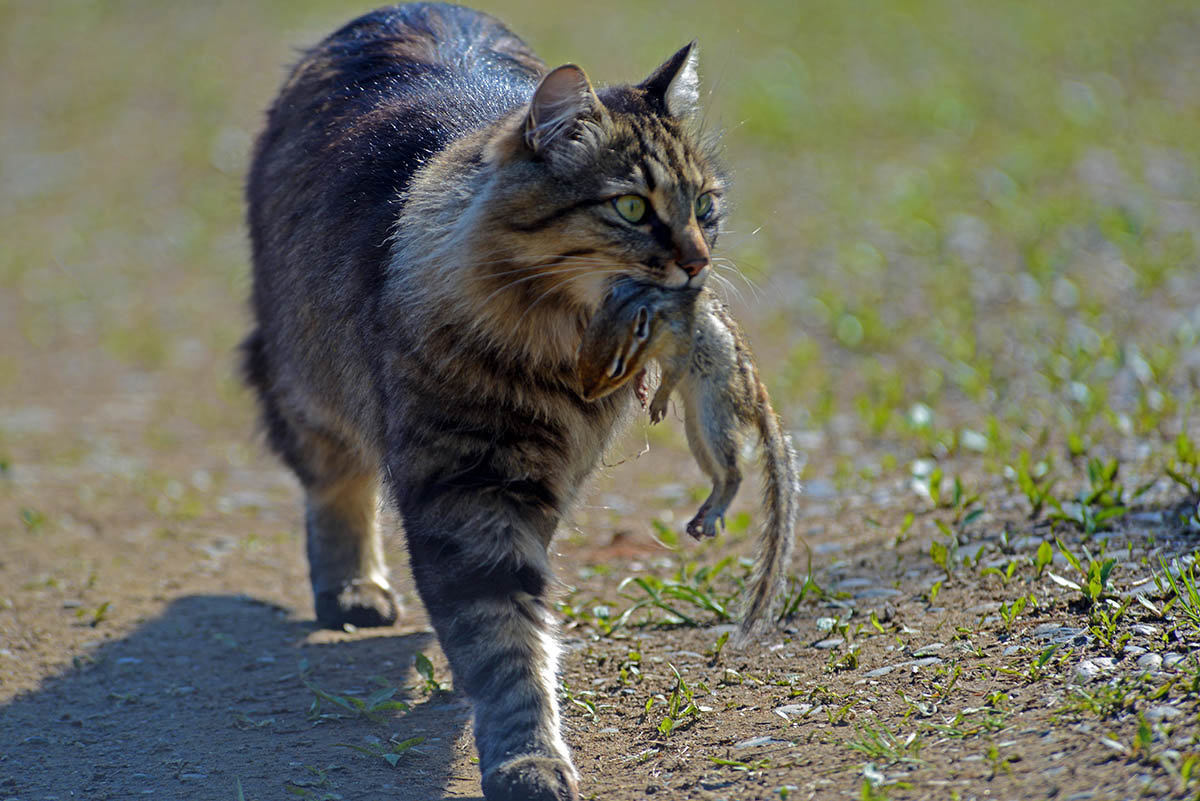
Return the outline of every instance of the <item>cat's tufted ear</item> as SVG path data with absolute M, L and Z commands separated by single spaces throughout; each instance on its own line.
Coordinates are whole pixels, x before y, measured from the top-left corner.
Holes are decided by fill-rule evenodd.
M 696 41 L 692 41 L 674 54 L 639 85 L 652 103 L 658 106 L 660 111 L 677 118 L 687 118 L 695 114 L 699 107 L 699 79 L 697 70 L 698 56 L 698 46 Z
M 576 65 L 568 64 L 554 69 L 544 77 L 534 94 L 524 127 L 524 142 L 535 153 L 539 153 L 562 137 L 569 136 L 581 119 L 597 115 L 602 106 L 583 70 Z

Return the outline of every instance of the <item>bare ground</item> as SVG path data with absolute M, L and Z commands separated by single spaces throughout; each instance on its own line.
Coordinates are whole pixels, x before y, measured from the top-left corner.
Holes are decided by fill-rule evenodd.
M 685 560 L 712 567 L 723 553 L 749 554 L 746 533 L 690 554 L 662 546 L 638 519 L 672 509 L 631 485 L 640 470 L 659 475 L 693 469 L 680 453 L 661 447 L 639 460 L 609 468 L 592 498 L 625 494 L 634 509 L 619 515 L 599 503 L 584 507 L 578 528 L 559 540 L 558 561 L 567 601 L 563 667 L 565 721 L 589 798 L 780 798 L 859 797 L 865 784 L 890 797 L 1067 798 L 1186 797 L 1178 767 L 1197 736 L 1195 643 L 1136 603 L 1121 625 L 1133 638 L 1111 649 L 1098 640 L 1072 592 L 1031 576 L 1032 550 L 1044 539 L 1012 496 L 967 527 L 959 549 L 982 549 L 981 563 L 945 574 L 929 557 L 933 512 L 921 513 L 898 544 L 906 510 L 923 507 L 905 485 L 852 494 L 817 479 L 802 522 L 821 593 L 804 598 L 779 634 L 738 653 L 714 650 L 725 624 L 692 608 L 695 625 L 629 625 L 605 637 L 571 609 L 623 603 L 615 585 L 625 575 L 669 576 Z M 341 633 L 315 630 L 301 549 L 298 492 L 287 474 L 240 434 L 252 426 L 245 397 L 229 404 L 229 438 L 195 437 L 181 419 L 167 448 L 142 449 L 140 413 L 116 386 L 146 382 L 143 392 L 187 393 L 189 383 L 107 371 L 94 375 L 85 364 L 75 382 L 38 387 L 36 407 L 6 397 L 8 463 L 0 492 L 4 547 L 0 565 L 0 790 L 5 798 L 238 798 L 285 798 L 431 798 L 478 796 L 467 708 L 458 695 L 433 690 L 413 665 L 418 651 L 433 658 L 435 682 L 450 677 L 406 578 L 401 551 L 391 555 L 409 606 L 395 629 Z M 1121 555 L 1122 586 L 1153 593 L 1142 554 L 1182 551 L 1192 536 L 1177 524 L 1179 499 L 1163 486 L 1110 534 L 1109 552 Z M 1102 681 L 1120 675 L 1163 693 L 1097 717 L 1070 704 L 1091 683 L 1078 666 L 1099 656 Z M 385 685 L 412 710 L 362 714 L 316 694 L 363 699 Z M 698 709 L 666 735 L 659 727 L 679 686 L 677 670 Z M 1038 603 L 1007 626 L 996 610 L 1019 593 Z M 1168 727 L 1147 750 L 1137 745 L 1137 718 Z M 390 763 L 377 752 L 416 736 L 425 739 Z M 1030 666 L 1054 642 L 1061 646 L 1034 676 Z M 1029 558 L 1007 582 L 998 573 L 1022 555 Z M 1143 661 L 1148 652 L 1171 663 Z

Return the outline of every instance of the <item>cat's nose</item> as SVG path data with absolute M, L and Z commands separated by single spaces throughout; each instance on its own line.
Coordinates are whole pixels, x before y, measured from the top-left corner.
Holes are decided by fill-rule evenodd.
M 678 236 L 676 243 L 675 262 L 690 278 L 699 274 L 709 263 L 709 248 L 694 222 Z

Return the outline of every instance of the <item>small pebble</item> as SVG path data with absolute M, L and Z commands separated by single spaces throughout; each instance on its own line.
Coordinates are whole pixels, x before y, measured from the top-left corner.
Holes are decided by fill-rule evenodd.
M 742 741 L 735 744 L 733 747 L 739 749 L 757 747 L 765 745 L 778 744 L 789 744 L 788 741 L 778 740 L 768 736 L 761 736 Z
M 1158 635 L 1158 627 L 1148 624 L 1140 623 L 1131 626 L 1132 633 L 1148 637 L 1154 637 Z
M 1101 657 L 1099 658 L 1084 660 L 1077 665 L 1075 671 L 1075 677 L 1078 682 L 1088 682 L 1096 679 L 1115 668 L 1115 661 L 1109 657 Z
M 846 641 L 842 638 L 836 637 L 834 638 L 825 639 L 814 643 L 813 647 L 824 650 L 833 649 L 841 646 Z
M 803 716 L 813 709 L 813 704 L 787 704 L 774 709 L 775 713 L 786 719 L 790 716 Z
M 1186 656 L 1176 653 L 1168 653 L 1163 656 L 1163 666 L 1167 669 L 1173 669 L 1185 660 Z
M 1124 654 L 1131 657 L 1141 656 L 1147 653 L 1147 649 L 1136 645 L 1126 645 L 1123 650 Z
M 874 587 L 861 590 L 853 594 L 855 599 L 889 598 L 901 595 L 901 591 L 892 588 L 880 587 Z
M 1100 744 L 1120 753 L 1129 753 L 1129 747 L 1113 739 L 1107 737 L 1103 737 L 1099 739 Z
M 1158 722 L 1170 721 L 1175 719 L 1182 715 L 1182 711 L 1174 706 L 1162 704 L 1152 706 L 1145 711 L 1145 716 L 1148 721 L 1157 723 Z
M 874 678 L 886 675 L 894 670 L 896 666 L 892 665 L 893 666 L 885 666 L 870 671 L 863 675 L 867 678 Z
M 1035 628 L 1032 633 L 1035 638 L 1059 644 L 1072 643 L 1078 645 L 1086 644 L 1091 639 L 1087 635 L 1085 629 L 1051 624 L 1044 624 Z
M 934 642 L 921 647 L 912 653 L 916 657 L 925 657 L 937 652 L 945 648 L 945 644 L 940 642 Z
M 850 577 L 834 583 L 833 587 L 839 590 L 847 590 L 871 586 L 874 582 L 871 578 L 863 577 Z
M 930 657 L 913 660 L 902 665 L 911 667 L 915 670 L 919 668 L 939 664 L 943 661 L 940 657 Z
M 676 657 L 683 657 L 701 661 L 707 658 L 703 655 L 694 651 L 684 650 L 671 652 L 671 656 Z M 773 646 L 771 650 L 775 650 Z
M 1145 653 L 1138 658 L 1137 663 L 1138 668 L 1143 670 L 1152 672 L 1160 670 L 1164 662 L 1163 657 L 1155 653 Z

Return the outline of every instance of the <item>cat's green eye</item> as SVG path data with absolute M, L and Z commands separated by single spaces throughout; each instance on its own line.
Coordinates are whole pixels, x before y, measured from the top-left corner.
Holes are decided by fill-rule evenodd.
M 712 193 L 704 193 L 696 198 L 694 205 L 694 212 L 697 220 L 703 220 L 711 214 L 714 206 L 714 202 Z
M 628 222 L 636 224 L 644 222 L 648 211 L 648 205 L 646 200 L 639 195 L 621 195 L 612 201 L 614 207 L 620 216 Z

